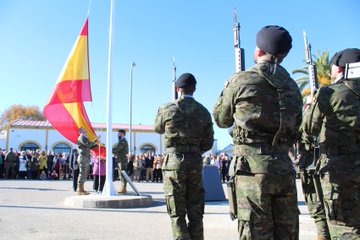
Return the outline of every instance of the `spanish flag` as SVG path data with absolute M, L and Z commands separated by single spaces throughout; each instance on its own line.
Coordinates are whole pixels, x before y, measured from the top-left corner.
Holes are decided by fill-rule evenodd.
M 76 144 L 79 135 L 78 130 L 81 127 L 87 129 L 87 136 L 91 142 L 96 139 L 96 135 L 87 115 L 83 102 L 92 100 L 91 92 L 89 64 L 88 37 L 88 18 L 86 18 L 85 22 L 68 58 L 58 78 L 57 82 L 49 99 L 43 110 L 44 115 L 54 128 L 70 141 Z

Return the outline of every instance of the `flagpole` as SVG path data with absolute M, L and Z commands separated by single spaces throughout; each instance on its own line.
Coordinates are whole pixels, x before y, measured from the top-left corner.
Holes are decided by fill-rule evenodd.
M 133 79 L 133 70 L 136 65 L 133 61 L 131 64 L 130 75 L 130 83 L 129 106 L 129 156 L 130 154 L 129 159 L 131 159 L 132 154 L 133 150 L 132 141 L 132 97 Z
M 114 22 L 113 12 L 115 0 L 111 0 L 110 13 L 109 39 L 108 60 L 108 66 L 107 71 L 108 69 L 107 80 L 107 122 L 106 145 L 106 179 L 102 195 L 109 196 L 115 196 L 116 192 L 113 183 L 113 172 L 112 149 L 112 98 L 111 75 L 112 43 L 113 24 Z

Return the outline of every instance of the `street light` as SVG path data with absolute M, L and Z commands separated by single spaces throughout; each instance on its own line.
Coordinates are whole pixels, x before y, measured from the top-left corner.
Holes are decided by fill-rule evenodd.
M 131 157 L 133 149 L 132 144 L 132 94 L 133 76 L 133 70 L 136 65 L 133 61 L 131 64 L 130 75 L 130 87 L 129 92 L 130 90 L 129 97 L 129 149 L 130 157 Z

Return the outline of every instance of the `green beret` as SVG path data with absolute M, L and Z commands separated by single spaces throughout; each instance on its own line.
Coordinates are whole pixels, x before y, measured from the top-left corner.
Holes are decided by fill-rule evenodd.
M 185 73 L 183 74 L 177 79 L 176 83 L 176 87 L 181 88 L 183 88 L 197 83 L 197 82 L 194 76 L 190 73 Z
M 336 53 L 335 53 L 333 57 L 331 59 L 330 63 L 336 66 L 344 68 L 347 63 L 351 63 L 360 62 L 360 49 L 354 48 L 348 48 Z
M 264 27 L 257 33 L 256 40 L 257 47 L 261 49 L 263 51 L 271 54 L 276 56 L 277 54 L 281 54 L 289 52 L 292 47 L 292 39 L 288 31 L 284 28 L 279 26 L 274 25 L 270 25 Z

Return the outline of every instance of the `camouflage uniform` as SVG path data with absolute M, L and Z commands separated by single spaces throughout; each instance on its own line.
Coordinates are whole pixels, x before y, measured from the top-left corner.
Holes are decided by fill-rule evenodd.
M 128 160 L 126 154 L 129 152 L 129 148 L 128 143 L 125 137 L 121 137 L 123 138 L 119 138 L 119 140 L 115 147 L 112 148 L 112 153 L 116 155 L 117 162 L 118 166 L 118 172 L 120 183 L 120 189 L 125 189 L 126 187 L 126 183 L 127 183 L 124 177 L 122 176 L 121 172 L 122 170 L 126 171 L 127 169 Z
M 318 162 L 319 154 L 317 146 L 315 146 L 314 139 L 306 135 L 303 131 L 304 124 L 301 127 L 300 134 L 301 138 L 298 145 L 298 150 L 301 157 L 300 158 L 298 163 L 298 167 L 300 171 L 300 177 L 302 185 L 303 192 L 306 204 L 309 212 L 311 216 L 314 220 L 317 228 L 317 233 L 320 239 L 330 239 L 329 230 L 327 224 L 322 192 L 319 174 L 315 172 L 315 166 L 314 164 Z M 310 114 L 309 107 L 304 114 L 306 120 L 306 115 Z
M 226 128 L 233 126 L 234 155 L 229 172 L 234 178 L 238 210 L 239 239 L 298 239 L 298 219 L 297 194 L 295 182 L 295 174 L 291 160 L 288 155 L 289 148 L 295 142 L 298 129 L 301 123 L 302 102 L 300 93 L 296 84 L 290 77 L 287 71 L 279 65 L 273 74 L 274 65 L 267 62 L 261 62 L 245 72 L 240 72 L 233 75 L 217 101 L 213 111 L 214 119 L 219 127 Z
M 202 178 L 202 153 L 210 149 L 213 144 L 213 130 L 211 116 L 207 109 L 191 97 L 185 97 L 183 96 L 173 102 L 162 105 L 158 111 L 155 122 L 155 131 L 160 134 L 165 133 L 165 140 L 166 154 L 163 165 L 164 189 L 168 214 L 170 215 L 174 239 L 186 239 L 199 240 L 203 239 L 203 224 L 202 220 L 204 211 L 204 196 Z M 186 223 L 186 214 L 189 221 L 190 222 Z
M 325 210 L 327 217 L 331 239 L 360 239 L 360 153 L 360 79 L 355 80 L 343 80 L 330 86 L 327 86 L 320 89 L 316 102 L 310 108 L 310 114 L 306 115 L 304 119 L 304 131 L 307 135 L 314 136 L 319 136 L 320 150 L 321 154 L 318 165 L 324 199 Z
M 79 151 L 79 155 L 77 161 L 79 165 L 79 169 L 78 184 L 82 184 L 83 185 L 86 181 L 89 173 L 89 169 L 90 157 L 91 157 L 90 153 L 90 149 L 96 145 L 97 140 L 95 139 L 94 141 L 90 142 L 86 135 L 82 134 L 81 133 L 77 140 L 77 143 Z

